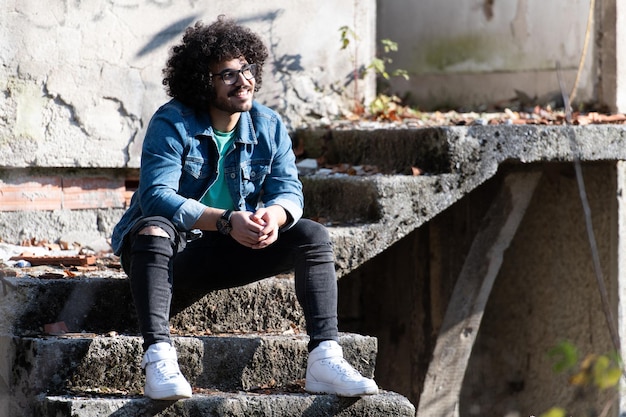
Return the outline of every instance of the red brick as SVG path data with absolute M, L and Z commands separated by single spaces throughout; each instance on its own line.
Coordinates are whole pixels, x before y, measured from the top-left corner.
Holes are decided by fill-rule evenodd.
M 0 210 L 5 211 L 36 210 L 53 210 L 61 208 L 62 190 L 62 181 L 61 177 L 35 177 L 22 181 L 18 181 L 12 184 L 0 183 Z
M 83 209 L 106 208 L 121 208 L 125 207 L 125 191 L 124 180 L 120 179 L 96 178 L 63 178 L 63 195 L 62 208 L 67 209 Z
M 12 182 L 0 182 L 0 211 L 46 210 L 69 209 L 123 208 L 127 207 L 130 193 L 126 186 L 126 180 L 122 178 L 116 179 L 101 177 L 86 177 L 82 178 L 54 176 L 55 177 L 32 177 L 22 180 L 16 180 Z

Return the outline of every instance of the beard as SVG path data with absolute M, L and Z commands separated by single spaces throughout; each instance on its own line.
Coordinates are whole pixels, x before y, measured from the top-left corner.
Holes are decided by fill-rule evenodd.
M 248 111 L 252 108 L 254 88 L 250 86 L 240 86 L 229 91 L 225 94 L 219 95 L 215 94 L 212 106 L 223 112 L 233 114 Z

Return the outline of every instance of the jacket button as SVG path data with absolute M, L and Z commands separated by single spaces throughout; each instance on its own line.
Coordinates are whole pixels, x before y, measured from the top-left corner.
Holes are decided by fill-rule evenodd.
M 236 178 L 236 174 L 235 173 L 231 173 L 230 175 L 231 179 L 235 179 Z

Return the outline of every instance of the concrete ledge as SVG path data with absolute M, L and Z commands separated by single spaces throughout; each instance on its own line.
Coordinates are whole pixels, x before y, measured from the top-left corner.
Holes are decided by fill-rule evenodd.
M 389 174 L 398 173 L 410 173 L 411 166 L 419 167 L 428 174 L 455 173 L 472 174 L 484 177 L 496 169 L 501 162 L 512 160 L 523 162 L 573 161 L 577 156 L 583 161 L 615 160 L 626 159 L 626 125 L 595 125 L 579 126 L 547 125 L 510 125 L 419 127 L 410 127 L 410 121 L 404 124 L 377 123 L 360 125 L 351 123 L 324 128 L 312 128 L 295 131 L 295 139 L 306 152 L 307 157 L 323 157 L 327 163 L 375 164 L 381 171 Z
M 316 149 L 322 153 L 328 162 L 349 161 L 353 163 L 380 165 L 381 169 L 393 172 L 402 172 L 412 165 L 425 169 L 426 174 L 421 176 L 391 175 L 375 176 L 371 180 L 378 196 L 377 209 L 380 213 L 380 221 L 331 229 L 331 233 L 335 244 L 338 275 L 343 276 L 358 267 L 439 214 L 466 195 L 507 167 L 514 169 L 518 163 L 572 162 L 578 159 L 585 162 L 606 161 L 626 159 L 626 125 L 556 126 L 529 125 L 515 126 L 495 125 L 491 126 L 475 126 L 424 128 L 390 127 L 386 129 L 334 129 L 331 136 L 323 136 L 324 130 L 299 133 L 307 150 L 311 144 L 313 156 L 319 140 L 324 144 Z
M 51 396 L 42 400 L 40 417 L 97 417 L 112 415 L 119 417 L 151 416 L 156 415 L 163 417 L 221 416 L 294 417 L 298 416 L 375 417 L 415 417 L 415 408 L 404 396 L 389 392 L 384 392 L 378 395 L 359 398 L 344 398 L 328 395 L 287 394 L 277 395 L 264 395 L 237 393 L 217 393 L 209 395 L 195 395 L 190 399 L 176 402 L 154 401 L 143 398 L 127 398 L 123 399 L 67 397 Z

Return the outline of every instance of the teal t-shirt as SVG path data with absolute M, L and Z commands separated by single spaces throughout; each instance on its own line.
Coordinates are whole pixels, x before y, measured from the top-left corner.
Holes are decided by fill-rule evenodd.
M 201 202 L 207 206 L 217 208 L 228 210 L 229 209 L 234 209 L 234 204 L 229 192 L 224 173 L 224 157 L 233 142 L 236 130 L 234 129 L 229 132 L 223 132 L 214 130 L 214 135 L 216 142 L 219 156 L 218 159 L 218 173 L 216 181 L 209 189 L 202 198 Z

